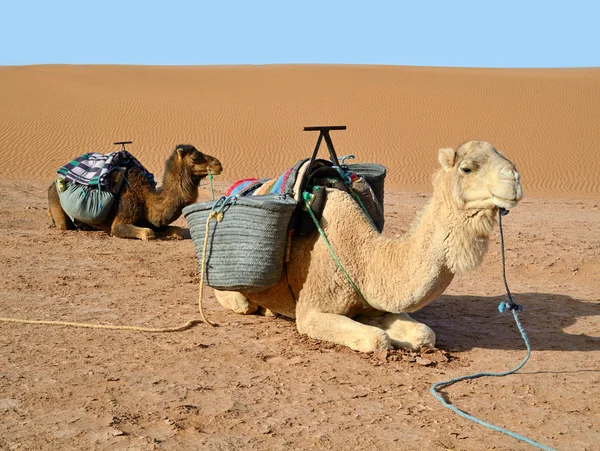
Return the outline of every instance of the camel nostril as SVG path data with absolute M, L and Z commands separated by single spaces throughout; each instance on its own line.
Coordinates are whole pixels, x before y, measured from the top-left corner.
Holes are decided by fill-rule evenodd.
M 520 201 L 523 197 L 523 193 L 520 185 L 521 184 L 517 185 L 517 189 L 515 198 Z

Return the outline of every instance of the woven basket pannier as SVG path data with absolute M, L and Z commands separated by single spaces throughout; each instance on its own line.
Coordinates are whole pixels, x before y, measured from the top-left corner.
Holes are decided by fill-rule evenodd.
M 223 197 L 215 201 L 192 204 L 183 209 L 183 214 L 187 221 L 198 259 L 200 272 L 202 270 L 203 248 L 205 240 L 207 219 L 212 211 L 223 213 L 221 221 L 209 220 L 207 248 L 205 256 L 205 285 L 221 290 L 255 292 L 264 290 L 278 283 L 282 273 L 291 217 L 298 204 L 291 195 L 274 195 L 227 198 Z

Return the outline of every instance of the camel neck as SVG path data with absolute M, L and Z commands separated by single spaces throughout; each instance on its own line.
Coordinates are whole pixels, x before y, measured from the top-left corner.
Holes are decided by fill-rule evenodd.
M 164 175 L 162 187 L 162 192 L 174 198 L 176 197 L 187 203 L 192 203 L 197 199 L 198 189 L 198 181 L 194 179 L 191 175 L 182 174 L 178 171 L 175 173 L 167 173 Z
M 385 308 L 389 311 L 414 311 L 439 297 L 452 281 L 455 274 L 473 270 L 480 264 L 487 250 L 488 239 L 494 223 L 493 210 L 466 212 L 456 210 L 440 195 L 434 193 L 433 197 L 420 213 L 407 234 L 399 239 L 380 237 L 373 247 L 372 265 L 381 267 L 368 272 L 372 275 L 366 284 L 370 293 L 364 295 L 374 299 L 392 293 L 395 297 L 386 297 Z M 386 273 L 386 278 L 372 276 L 378 273 Z
M 196 201 L 198 194 L 197 184 L 195 184 L 191 177 L 183 177 L 174 170 L 175 174 L 171 173 L 166 173 L 163 179 L 163 183 L 161 187 L 151 194 L 153 201 L 148 206 L 147 216 L 151 223 L 158 227 L 165 226 L 179 218 L 184 207 Z
M 364 214 L 351 198 L 337 193 L 331 193 L 333 209 L 328 201 L 324 215 L 327 219 L 325 230 L 340 260 L 371 306 L 377 309 L 392 312 L 408 312 L 416 310 L 439 297 L 452 281 L 455 274 L 475 269 L 483 259 L 493 223 L 489 212 L 460 212 L 452 209 L 442 196 L 435 194 L 419 214 L 410 230 L 401 238 L 393 238 L 378 233 Z
M 408 312 L 416 310 L 437 298 L 451 282 L 454 276 L 447 264 L 447 243 L 448 229 L 437 219 L 438 207 L 432 199 L 421 212 L 406 235 L 399 238 L 391 238 L 380 235 L 373 244 L 372 249 L 371 268 L 368 272 L 364 283 L 366 291 L 365 295 L 373 307 L 387 311 Z

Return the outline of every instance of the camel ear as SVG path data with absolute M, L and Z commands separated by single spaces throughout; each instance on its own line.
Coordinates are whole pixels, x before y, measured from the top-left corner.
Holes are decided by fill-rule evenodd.
M 450 170 L 454 167 L 455 159 L 455 155 L 456 157 L 455 151 L 451 148 L 441 148 L 438 152 L 438 160 L 441 165 L 446 172 Z
M 176 151 L 179 158 L 182 159 L 183 157 L 183 149 L 181 148 L 177 148 Z

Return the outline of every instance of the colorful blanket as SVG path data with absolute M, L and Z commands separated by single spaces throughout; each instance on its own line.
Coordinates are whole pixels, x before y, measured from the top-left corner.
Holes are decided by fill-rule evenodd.
M 301 198 L 301 186 L 306 174 L 306 172 L 310 163 L 310 159 L 305 159 L 298 162 L 278 177 L 273 179 L 265 178 L 248 178 L 237 181 L 226 191 L 226 196 L 239 196 L 277 194 L 291 194 L 298 202 Z
M 290 194 L 297 202 L 302 203 L 302 190 L 307 188 L 312 191 L 312 187 L 306 187 L 303 182 L 306 177 L 311 177 L 311 184 L 345 190 L 351 193 L 374 223 L 375 227 L 381 232 L 384 224 L 383 209 L 371 187 L 363 176 L 328 164 L 323 165 L 322 160 L 317 160 L 319 166 L 325 170 L 321 178 L 312 171 L 310 175 L 305 174 L 310 164 L 310 158 L 300 161 L 277 178 L 272 179 L 264 178 L 248 178 L 237 181 L 226 191 L 226 196 L 257 196 L 269 194 Z M 314 227 L 311 220 L 306 220 L 300 217 L 293 228 L 303 235 L 308 235 Z M 311 208 L 318 219 L 324 206 L 324 196 L 318 201 L 311 203 Z M 324 189 L 319 192 L 324 193 Z
M 156 184 L 153 174 L 148 171 L 134 156 L 125 150 L 107 154 L 95 153 L 88 153 L 81 155 L 57 170 L 58 177 L 72 183 L 76 183 L 87 186 L 96 187 L 107 190 L 111 188 L 111 175 L 113 171 L 120 167 L 136 167 L 140 169 L 144 175 L 155 188 Z
M 278 194 L 291 194 L 296 200 L 300 200 L 300 189 L 310 162 L 309 158 L 300 161 L 290 168 L 277 178 L 272 179 L 266 178 L 248 178 L 237 181 L 226 191 L 226 196 L 242 196 L 255 195 Z M 347 171 L 343 171 L 338 174 L 340 180 L 347 182 L 347 186 L 351 186 L 361 178 L 357 174 Z

